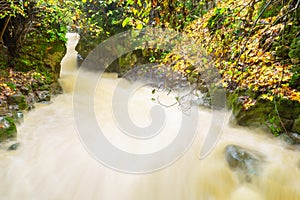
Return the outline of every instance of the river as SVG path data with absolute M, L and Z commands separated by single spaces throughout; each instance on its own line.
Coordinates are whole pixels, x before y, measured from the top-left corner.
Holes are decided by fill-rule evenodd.
M 50 104 L 38 104 L 36 109 L 25 114 L 24 123 L 18 127 L 18 140 L 21 145 L 16 151 L 0 151 L 0 199 L 7 200 L 15 200 L 19 199 L 30 200 L 86 200 L 227 200 L 295 200 L 300 199 L 300 158 L 298 146 L 291 146 L 279 139 L 258 129 L 236 127 L 225 124 L 222 128 L 222 136 L 211 153 L 203 159 L 199 158 L 201 143 L 208 130 L 212 115 L 211 111 L 199 108 L 199 124 L 197 137 L 190 148 L 175 162 L 167 167 L 151 173 L 133 174 L 121 172 L 103 165 L 95 159 L 82 143 L 78 133 L 74 118 L 73 101 L 73 88 L 76 77 L 76 56 L 75 47 L 77 38 L 75 34 L 68 34 L 70 39 L 67 54 L 62 63 L 61 82 L 65 93 L 54 98 Z M 120 80 L 113 74 L 107 74 L 101 81 L 95 93 L 97 99 L 95 109 L 99 111 L 96 116 L 98 121 L 102 123 L 105 131 L 106 137 L 120 147 L 134 153 L 141 153 L 152 152 L 167 145 L 174 131 L 178 128 L 175 124 L 180 111 L 176 108 L 166 109 L 167 114 L 166 136 L 159 136 L 149 144 L 145 140 L 141 145 L 133 139 L 126 144 L 126 136 L 120 136 L 115 130 L 111 104 L 113 91 Z M 229 167 L 225 158 L 225 146 L 233 144 L 257 151 L 265 156 L 262 171 L 259 175 L 253 177 L 251 181 L 243 181 L 239 178 L 239 174 Z M 146 113 L 150 109 L 146 101 L 150 101 L 150 97 L 147 96 L 148 90 L 142 90 L 134 95 L 134 101 L 128 106 L 134 110 L 130 115 L 138 123 L 147 124 L 150 120 Z M 89 77 L 94 76 L 92 72 L 83 72 L 85 84 L 81 85 L 82 99 L 87 98 L 84 92 L 89 86 Z M 83 101 L 82 106 L 79 111 L 85 112 L 86 106 Z M 175 122 L 174 126 L 168 126 L 168 122 Z M 122 86 L 126 89 L 126 85 Z

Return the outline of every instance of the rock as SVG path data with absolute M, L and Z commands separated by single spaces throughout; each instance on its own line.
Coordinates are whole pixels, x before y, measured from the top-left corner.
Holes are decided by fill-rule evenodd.
M 275 101 L 277 102 L 260 99 L 257 99 L 256 104 L 247 110 L 243 109 L 241 96 L 245 95 L 252 96 L 256 96 L 252 94 L 247 94 L 247 90 L 243 92 L 236 92 L 228 95 L 227 102 L 228 107 L 232 109 L 233 116 L 231 119 L 231 123 L 243 126 L 251 126 L 260 127 L 267 126 L 271 132 L 275 135 L 280 135 L 286 131 L 291 132 L 298 132 L 293 129 L 300 130 L 300 118 L 298 123 L 293 123 L 296 117 L 300 115 L 300 103 L 295 101 L 291 101 L 283 98 Z
M 47 64 L 46 65 L 51 71 L 54 76 L 54 80 L 57 81 L 58 78 L 60 73 L 61 66 L 60 64 L 63 57 L 65 56 L 66 52 L 66 47 L 63 41 L 57 40 L 49 44 L 46 43 L 47 46 L 48 44 L 51 48 L 50 50 L 45 52 L 45 56 L 43 60 L 43 63 Z
M 52 83 L 50 87 L 51 87 L 51 94 L 53 95 L 62 94 L 63 92 L 63 90 L 59 82 L 56 82 Z
M 295 132 L 288 132 L 286 133 L 289 138 L 294 142 L 292 143 L 296 143 L 300 144 L 300 134 Z
M 1 98 L 3 96 L 0 96 L 0 116 L 5 116 L 7 111 L 7 106 L 8 108 L 6 100 L 7 99 Z
M 32 109 L 36 106 L 33 105 L 36 103 L 36 97 L 34 93 L 30 92 L 27 96 L 26 94 L 26 101 L 28 105 L 28 110 Z
M 295 120 L 293 124 L 292 131 L 296 132 L 300 134 L 300 114 Z
M 37 102 L 41 102 L 50 101 L 51 97 L 50 92 L 46 90 L 44 91 L 37 91 L 36 93 L 38 100 L 37 98 Z
M 24 116 L 22 112 L 20 111 L 18 111 L 14 113 L 13 117 L 15 121 L 17 124 L 21 124 L 24 120 Z
M 210 90 L 211 106 L 215 109 L 223 109 L 226 105 L 226 93 L 224 89 L 222 88 L 216 88 L 218 87 L 214 88 Z
M 286 130 L 292 130 L 294 120 L 292 119 L 288 119 L 281 117 L 281 122 L 283 123 Z
M 10 146 L 8 149 L 10 151 L 17 150 L 17 149 L 20 145 L 20 143 L 16 142 L 18 143 L 15 143 L 11 145 Z
M 262 171 L 262 165 L 264 161 L 264 156 L 259 153 L 252 150 L 245 149 L 245 148 L 234 145 L 230 145 L 225 148 L 225 152 L 226 160 L 228 164 L 231 169 L 238 173 L 240 179 L 245 180 L 250 183 L 252 177 L 255 176 L 259 175 Z
M 19 107 L 19 105 L 9 105 L 8 108 L 10 110 L 20 110 Z
M 79 66 L 83 61 L 84 59 L 78 52 L 77 57 L 77 63 L 79 63 Z
M 26 99 L 24 95 L 20 93 L 18 93 L 7 97 L 7 102 L 12 109 L 17 110 L 25 110 L 27 107 Z
M 208 90 L 207 86 L 200 84 L 202 85 L 199 85 L 197 89 L 202 93 L 206 93 L 210 91 Z
M 27 95 L 29 93 L 30 89 L 28 87 L 22 86 L 21 85 L 20 90 L 22 93 L 22 94 Z
M 10 117 L 0 117 L 0 142 L 5 140 L 9 138 L 12 138 L 16 136 L 17 132 L 16 126 L 13 119 Z
M 300 61 L 299 56 L 300 58 L 300 37 L 295 37 L 297 38 L 294 38 L 290 46 L 289 53 L 288 51 L 288 55 L 291 59 L 291 62 L 294 64 L 298 64 Z

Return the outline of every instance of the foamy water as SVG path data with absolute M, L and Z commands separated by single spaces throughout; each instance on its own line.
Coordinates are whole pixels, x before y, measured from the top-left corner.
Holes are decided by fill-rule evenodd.
M 0 155 L 0 199 L 7 200 L 23 199 L 28 200 L 52 199 L 59 200 L 74 199 L 82 200 L 86 199 L 109 200 L 246 200 L 280 200 L 284 199 L 291 200 L 300 199 L 300 192 L 299 147 L 295 146 L 291 147 L 279 139 L 259 130 L 236 128 L 225 125 L 222 129 L 222 135 L 211 154 L 204 159 L 199 159 L 201 145 L 208 131 L 212 116 L 211 111 L 199 109 L 199 126 L 197 130 L 197 138 L 189 150 L 178 161 L 166 168 L 149 174 L 135 175 L 118 172 L 102 165 L 94 159 L 92 155 L 87 152 L 78 135 L 73 113 L 73 99 L 72 90 L 77 77 L 76 68 L 76 53 L 74 49 L 76 44 L 76 34 L 69 34 L 70 41 L 68 52 L 62 63 L 61 82 L 64 88 L 65 93 L 56 97 L 50 105 L 38 105 L 36 109 L 26 114 L 24 122 L 18 129 L 18 141 L 22 144 L 16 152 L 8 152 L 2 151 Z M 164 147 L 174 138 L 180 124 L 180 111 L 175 107 L 165 109 L 167 122 L 163 134 L 143 142 L 135 140 L 123 134 L 115 124 L 112 108 L 112 98 L 113 92 L 119 81 L 114 74 L 107 74 L 101 80 L 95 92 L 96 101 L 95 110 L 97 120 L 109 141 L 120 148 L 133 153 L 148 153 Z M 263 165 L 263 170 L 259 176 L 254 177 L 251 183 L 241 182 L 236 173 L 231 170 L 226 162 L 224 154 L 225 147 L 230 144 L 236 144 L 249 149 L 253 149 L 266 156 L 266 161 Z M 135 123 L 144 126 L 150 123 L 149 111 L 154 104 L 151 100 L 151 91 L 147 88 L 142 88 L 134 94 L 129 105 L 130 115 Z M 90 72 L 84 72 L 80 78 L 85 79 L 85 83 L 79 87 L 84 101 L 86 88 L 90 87 L 88 77 L 96 75 Z M 82 101 L 82 113 L 88 105 Z M 126 91 L 126 84 L 122 87 Z

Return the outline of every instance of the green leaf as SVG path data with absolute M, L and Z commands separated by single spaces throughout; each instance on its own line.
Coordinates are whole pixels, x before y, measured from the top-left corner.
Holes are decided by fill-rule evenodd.
M 126 17 L 122 23 L 122 27 L 124 27 L 129 24 L 130 21 L 132 20 L 131 17 L 127 17 L 127 19 Z
M 134 2 L 134 0 L 128 0 L 127 3 L 127 5 L 132 5 Z

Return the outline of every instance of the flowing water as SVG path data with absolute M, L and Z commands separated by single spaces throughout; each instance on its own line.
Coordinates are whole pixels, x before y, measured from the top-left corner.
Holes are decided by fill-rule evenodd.
M 70 41 L 67 54 L 62 63 L 62 69 L 61 80 L 65 93 L 56 97 L 50 105 L 39 104 L 35 110 L 26 113 L 24 123 L 18 127 L 18 141 L 22 144 L 17 151 L 0 151 L 0 199 L 7 200 L 23 199 L 76 200 L 94 199 L 101 200 L 248 200 L 295 200 L 300 199 L 300 162 L 299 147 L 287 145 L 278 138 L 274 138 L 268 134 L 256 129 L 244 129 L 225 125 L 222 129 L 222 135 L 214 150 L 204 159 L 199 159 L 200 147 L 208 128 L 212 115 L 209 110 L 199 110 L 199 119 L 198 136 L 189 150 L 178 160 L 170 166 L 159 171 L 147 174 L 135 175 L 118 172 L 102 165 L 89 154 L 83 146 L 77 133 L 73 115 L 72 100 L 72 90 L 76 76 L 76 34 L 69 34 Z M 111 74 L 102 79 L 96 92 L 98 98 L 95 108 L 100 110 L 97 115 L 97 120 L 104 124 L 107 137 L 121 147 L 133 152 L 154 151 L 154 149 L 166 145 L 166 141 L 173 137 L 171 133 L 177 130 L 176 125 L 167 128 L 165 137 L 157 139 L 154 145 L 143 144 L 143 148 L 133 142 L 128 145 L 121 146 L 126 137 L 116 135 L 111 109 L 112 92 L 119 80 L 115 75 Z M 236 144 L 246 148 L 252 149 L 266 156 L 261 174 L 254 177 L 251 182 L 241 181 L 236 173 L 229 168 L 224 155 L 225 147 L 230 144 Z M 136 94 L 132 104 L 132 110 L 137 111 L 130 115 L 138 122 L 146 124 L 150 121 L 145 113 L 148 108 L 145 97 L 149 91 L 141 91 Z M 85 84 L 81 85 L 82 98 L 86 98 L 83 93 L 89 85 L 88 77 L 93 76 L 92 72 L 84 72 Z M 171 108 L 167 121 L 177 120 L 176 109 Z M 83 104 L 81 108 L 83 112 L 87 105 Z

